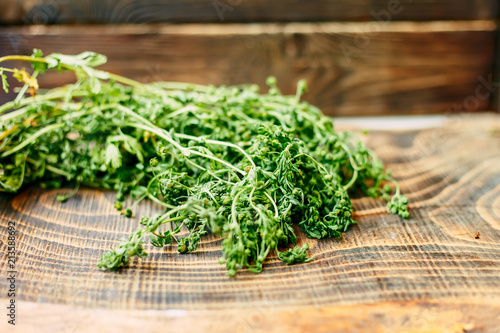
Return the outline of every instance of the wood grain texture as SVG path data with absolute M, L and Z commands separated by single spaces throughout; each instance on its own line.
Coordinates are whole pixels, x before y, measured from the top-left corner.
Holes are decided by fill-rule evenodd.
M 183 256 L 168 245 L 164 250 L 148 247 L 150 254 L 145 260 L 133 260 L 129 268 L 118 272 L 100 272 L 95 265 L 100 254 L 135 228 L 139 218 L 126 219 L 113 209 L 113 193 L 87 189 L 81 189 L 74 198 L 63 204 L 57 202 L 54 196 L 67 190 L 42 190 L 31 188 L 13 197 L 2 196 L 0 202 L 0 233 L 1 237 L 0 276 L 6 276 L 6 228 L 8 221 L 16 221 L 18 233 L 17 239 L 18 301 L 27 305 L 19 308 L 21 319 L 33 326 L 43 318 L 64 326 L 66 322 L 55 307 L 45 308 L 44 304 L 58 304 L 71 311 L 74 321 L 93 312 L 97 323 L 114 323 L 136 325 L 143 313 L 154 318 L 148 325 L 159 328 L 171 317 L 177 331 L 188 323 L 197 328 L 219 323 L 228 333 L 241 316 L 250 323 L 262 323 L 262 331 L 281 331 L 281 324 L 295 327 L 295 331 L 348 331 L 365 331 L 371 324 L 379 332 L 391 331 L 390 326 L 406 328 L 401 332 L 497 332 L 500 322 L 500 139 L 500 116 L 460 115 L 449 119 L 445 126 L 410 132 L 371 132 L 365 139 L 393 172 L 410 201 L 411 219 L 405 220 L 386 213 L 384 203 L 370 198 L 358 198 L 353 201 L 358 225 L 350 228 L 340 240 L 307 240 L 316 259 L 306 264 L 286 266 L 271 254 L 262 273 L 257 275 L 243 271 L 235 279 L 228 278 L 217 260 L 220 255 L 220 239 L 213 237 L 205 238 L 197 252 Z M 156 213 L 160 208 L 146 201 L 138 208 L 137 215 Z M 92 320 L 87 324 L 79 324 L 82 332 L 90 331 Z M 161 312 L 137 312 L 133 310 L 156 310 Z M 45 315 L 50 309 L 55 309 L 53 316 Z M 251 313 L 261 317 L 252 322 Z M 302 234 L 298 243 L 306 242 Z
M 93 308 L 83 308 L 65 305 L 42 304 L 24 301 L 21 306 L 25 312 L 32 314 L 21 319 L 21 323 L 13 329 L 0 322 L 0 329 L 4 328 L 6 332 L 25 333 L 49 333 L 58 332 L 91 333 L 99 332 L 108 333 L 134 332 L 132 331 L 182 333 L 191 332 L 246 333 L 252 332 L 273 333 L 301 333 L 305 332 L 324 333 L 354 333 L 361 332 L 380 333 L 387 332 L 410 333 L 443 333 L 486 332 L 497 333 L 500 313 L 500 305 L 492 303 L 479 303 L 468 298 L 451 302 L 422 301 L 384 302 L 372 304 L 314 307 L 284 310 L 274 307 L 257 308 L 253 307 L 243 310 L 226 309 L 222 311 L 213 310 L 189 311 L 175 309 L 146 311 L 122 310 L 112 310 Z
M 297 81 L 304 78 L 309 82 L 309 93 L 304 97 L 328 114 L 339 116 L 424 113 L 443 113 L 449 111 L 491 110 L 491 79 L 495 57 L 495 43 L 497 24 L 492 21 L 459 22 L 429 22 L 423 23 L 401 22 L 373 26 L 362 23 L 285 24 L 185 25 L 158 25 L 79 27 L 53 27 L 7 28 L 0 30 L 0 56 L 8 54 L 30 54 L 33 48 L 40 48 L 46 53 L 57 52 L 73 54 L 91 50 L 108 55 L 109 61 L 104 69 L 144 82 L 163 80 L 212 84 L 257 83 L 264 87 L 265 77 L 275 75 L 283 92 L 294 95 Z M 74 81 L 70 73 L 59 74 L 53 71 L 40 80 L 42 87 L 52 87 Z M 0 103 L 13 98 L 0 92 Z M 379 30 L 368 35 L 363 32 Z
M 300 21 L 341 21 L 376 20 L 376 13 L 383 11 L 392 10 L 391 20 L 414 20 L 442 20 L 495 19 L 498 6 L 497 0 L 403 0 L 399 1 L 379 0 L 275 0 L 271 1 L 259 0 L 248 1 L 244 0 L 192 0 L 188 1 L 178 0 L 84 0 L 78 1 L 56 0 L 0 0 L 0 6 L 4 9 L 0 14 L 0 22 L 13 24 L 96 23 L 101 24 L 116 23 L 229 22 L 277 22 Z

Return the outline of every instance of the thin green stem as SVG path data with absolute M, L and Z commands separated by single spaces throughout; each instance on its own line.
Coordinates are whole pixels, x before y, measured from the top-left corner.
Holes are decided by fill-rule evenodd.
M 46 164 L 45 167 L 48 170 L 56 174 L 64 176 L 68 179 L 73 178 L 73 174 L 67 172 L 56 167 Z M 26 161 L 33 164 L 36 164 L 36 160 L 33 159 L 27 156 Z
M 66 126 L 66 124 L 62 123 L 58 123 L 46 127 L 40 130 L 21 143 L 15 147 L 9 150 L 4 152 L 0 157 L 5 157 L 10 155 L 20 150 L 36 140 L 36 139 L 44 134 L 53 130 L 56 129 Z
M 248 189 L 244 188 L 236 194 L 233 200 L 231 207 L 231 214 L 232 222 L 235 227 L 238 226 L 238 221 L 236 207 L 238 200 L 241 194 L 242 194 Z
M 278 218 L 279 216 L 279 211 L 275 201 L 267 192 L 264 192 L 265 196 L 270 200 L 274 208 L 275 212 L 275 218 Z
M 246 153 L 244 149 L 235 144 L 228 142 L 219 141 L 217 140 L 205 139 L 201 137 L 197 137 L 180 133 L 176 133 L 175 136 L 179 138 L 191 140 L 199 142 L 203 142 L 204 141 L 208 144 L 218 145 L 222 146 L 226 146 L 234 148 L 241 152 L 249 161 L 253 167 L 256 167 L 256 165 L 248 153 Z
M 363 169 L 359 167 L 354 159 L 354 158 L 351 153 L 350 148 L 344 144 L 341 144 L 341 145 L 344 150 L 348 155 L 349 159 L 351 163 L 351 165 L 354 170 L 359 170 Z
M 153 84 L 153 85 L 161 88 L 167 90 L 183 90 L 190 91 L 207 92 L 210 88 L 211 87 L 196 84 L 179 82 L 157 82 Z
M 0 62 L 11 61 L 24 61 L 34 63 L 43 63 L 48 64 L 47 60 L 44 58 L 34 58 L 30 56 L 23 56 L 18 55 L 14 56 L 8 56 L 0 57 Z M 109 77 L 110 79 L 133 87 L 146 89 L 145 85 L 137 81 L 115 74 L 109 73 Z M 76 72 L 77 68 L 60 63 L 60 68 Z
M 192 150 L 188 150 L 191 154 L 206 158 L 211 159 L 215 161 L 225 165 L 230 168 L 244 176 L 246 175 L 246 172 L 236 167 L 230 163 L 221 159 L 217 158 L 217 157 L 202 153 Z
M 31 87 L 27 84 L 25 84 L 21 89 L 16 97 L 13 102 L 16 104 L 20 102 L 18 101 L 21 101 L 29 87 Z M 33 80 L 34 79 L 36 79 L 39 73 L 38 69 L 37 71 L 36 69 L 32 75 Z
M 55 89 L 50 92 L 44 95 L 26 98 L 21 101 L 17 104 L 13 102 L 8 102 L 0 106 L 0 120 L 4 120 L 4 117 L 9 115 L 10 113 L 6 115 L 1 115 L 4 113 L 14 108 L 22 107 L 28 105 L 36 105 L 37 102 L 41 102 L 51 100 L 61 99 L 65 97 L 67 93 L 65 90 Z M 73 91 L 72 96 L 77 98 L 80 97 L 85 97 L 89 95 L 88 91 Z
M 16 70 L 10 69 L 11 68 L 0 67 L 0 71 L 5 72 L 16 73 Z
M 344 184 L 344 189 L 346 190 L 350 188 L 356 182 L 358 175 L 358 171 L 359 170 L 355 169 L 354 170 L 352 177 L 349 182 L 345 185 Z

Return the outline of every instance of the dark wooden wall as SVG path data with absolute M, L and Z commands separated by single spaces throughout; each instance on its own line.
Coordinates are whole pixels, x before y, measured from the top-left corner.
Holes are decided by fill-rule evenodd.
M 87 50 L 105 53 L 110 60 L 104 68 L 145 82 L 156 80 L 185 81 L 209 84 L 263 83 L 268 75 L 276 75 L 283 92 L 293 93 L 296 82 L 303 77 L 308 80 L 310 90 L 306 98 L 329 114 L 343 116 L 390 114 L 443 113 L 460 111 L 491 110 L 497 108 L 494 93 L 498 88 L 494 83 L 497 72 L 496 61 L 498 57 L 497 41 L 499 2 L 495 0 L 404 0 L 272 0 L 194 0 L 190 1 L 128 0 L 0 0 L 0 56 L 15 53 L 29 54 L 34 47 L 50 52 L 78 53 Z M 50 73 L 40 80 L 43 87 L 50 87 L 72 81 L 71 75 Z M 0 103 L 13 97 L 1 93 Z
M 88 24 L 131 23 L 202 23 L 223 21 L 228 22 L 278 22 L 301 21 L 366 21 L 373 20 L 372 10 L 377 12 L 391 7 L 403 9 L 391 19 L 396 21 L 467 20 L 495 19 L 498 8 L 498 0 L 403 0 L 399 1 L 389 0 L 188 0 L 78 0 L 1 0 L 4 9 L 0 15 L 0 22 L 11 24 L 39 24 L 56 23 L 60 24 L 75 23 Z M 224 12 L 221 18 L 220 12 Z

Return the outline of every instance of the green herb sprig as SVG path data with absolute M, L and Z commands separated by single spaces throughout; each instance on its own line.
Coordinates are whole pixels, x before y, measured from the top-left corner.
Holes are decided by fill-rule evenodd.
M 3 89 L 8 92 L 7 73 L 11 74 L 25 85 L 15 100 L 0 106 L 0 191 L 16 192 L 25 184 L 37 184 L 42 187 L 56 188 L 70 184 L 77 189 L 80 185 L 117 190 L 115 207 L 128 217 L 132 216 L 135 205 L 147 198 L 163 207 L 163 213 L 141 219 L 140 225 L 131 235 L 101 257 L 98 266 L 103 269 L 115 270 L 127 265 L 132 256 L 146 258 L 145 239 L 158 248 L 174 243 L 181 254 L 197 250 L 203 236 L 213 233 L 223 238 L 221 264 L 225 264 L 230 277 L 243 268 L 258 274 L 271 251 L 287 264 L 308 262 L 308 244 L 298 247 L 295 223 L 310 238 L 339 238 L 354 222 L 352 205 L 349 194 L 360 190 L 370 197 L 387 199 L 389 212 L 408 218 L 407 198 L 400 193 L 399 185 L 384 168 L 382 161 L 352 133 L 335 131 L 332 118 L 322 115 L 319 109 L 300 99 L 307 88 L 304 81 L 299 81 L 295 96 L 282 96 L 273 77 L 267 80 L 269 91 L 262 95 L 256 85 L 221 87 L 165 82 L 144 84 L 94 68 L 106 62 L 106 57 L 89 51 L 75 56 L 54 54 L 44 57 L 38 49 L 32 56 L 9 56 L 0 58 L 0 63 L 9 60 L 28 61 L 35 69 L 31 75 L 24 70 L 0 67 L 0 75 Z M 73 71 L 77 77 L 76 83 L 36 94 L 39 88 L 36 77 L 50 69 Z M 136 199 L 132 206 L 124 207 L 126 196 Z

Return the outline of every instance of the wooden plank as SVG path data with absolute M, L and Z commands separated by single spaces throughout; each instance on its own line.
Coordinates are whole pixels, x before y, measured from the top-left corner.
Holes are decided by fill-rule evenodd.
M 118 272 L 101 272 L 95 265 L 100 254 L 135 228 L 139 218 L 127 219 L 113 209 L 113 193 L 84 189 L 63 205 L 54 196 L 68 190 L 29 189 L 13 197 L 2 196 L 0 202 L 0 239 L 5 245 L 7 222 L 16 221 L 17 261 L 19 320 L 27 325 L 59 331 L 70 323 L 85 332 L 102 322 L 102 327 L 116 322 L 118 327 L 139 326 L 142 318 L 151 318 L 145 327 L 157 328 L 172 317 L 172 331 L 190 326 L 206 332 L 221 327 L 222 332 L 242 330 L 283 331 L 290 326 L 292 331 L 324 332 L 353 330 L 364 331 L 369 327 L 377 328 L 376 332 L 392 331 L 388 325 L 414 332 L 495 332 L 500 320 L 500 145 L 494 131 L 500 129 L 500 116 L 465 115 L 450 118 L 445 126 L 425 130 L 392 132 L 371 132 L 365 139 L 393 172 L 410 201 L 411 217 L 408 221 L 387 213 L 383 202 L 367 197 L 353 200 L 358 225 L 350 228 L 341 240 L 307 240 L 316 259 L 306 264 L 286 266 L 273 255 L 266 261 L 264 271 L 257 275 L 243 271 L 233 279 L 224 275 L 224 267 L 216 263 L 220 254 L 220 240 L 212 237 L 203 240 L 197 253 L 181 255 L 170 245 L 163 250 L 149 247 L 150 255 L 145 259 L 132 261 L 129 268 Z M 157 212 L 160 208 L 147 201 L 139 206 L 137 216 Z M 0 253 L 0 275 L 6 276 L 7 250 Z M 299 243 L 306 241 L 301 235 Z
M 45 53 L 56 52 L 73 54 L 90 50 L 108 55 L 109 63 L 102 68 L 145 82 L 162 80 L 190 82 L 205 84 L 227 84 L 256 83 L 264 86 L 265 78 L 270 75 L 277 76 L 280 88 L 286 93 L 294 93 L 296 82 L 304 77 L 309 83 L 309 92 L 305 98 L 323 109 L 324 113 L 340 116 L 389 114 L 432 113 L 459 111 L 487 110 L 491 108 L 491 93 L 488 89 L 495 57 L 496 22 L 492 21 L 465 21 L 461 22 L 395 22 L 385 25 L 358 23 L 287 24 L 211 25 L 174 25 L 106 26 L 90 27 L 68 26 L 17 28 L 5 28 L 0 31 L 0 55 L 16 53 L 30 54 L 33 48 L 41 48 Z M 41 79 L 42 87 L 51 87 L 73 81 L 72 75 L 52 72 Z M 2 103 L 12 97 L 3 95 Z
M 370 332 L 460 333 L 465 332 L 495 332 L 499 325 L 500 307 L 496 304 L 475 302 L 471 299 L 453 302 L 411 301 L 398 303 L 384 302 L 373 304 L 360 304 L 344 306 L 330 306 L 318 308 L 284 309 L 272 307 L 237 310 L 227 309 L 223 311 L 218 310 L 192 311 L 176 310 L 148 311 L 92 309 L 63 305 L 42 304 L 29 302 L 24 302 L 20 305 L 25 315 L 15 326 L 15 333 L 50 333 L 64 331 L 83 333 L 108 332 L 163 332 L 167 326 L 169 333 L 202 332 L 230 333 L 237 332 L 301 333 L 306 332 L 325 333 Z M 0 328 L 8 332 L 13 329 L 1 321 Z
M 95 24 L 118 23 L 157 23 L 218 22 L 278 22 L 301 21 L 356 21 L 377 20 L 382 15 L 386 19 L 401 21 L 402 20 L 424 21 L 431 20 L 458 20 L 495 19 L 498 6 L 497 0 L 436 0 L 432 1 L 424 0 L 299 0 L 295 1 L 285 0 L 266 1 L 262 0 L 247 1 L 241 0 L 193 0 L 189 1 L 175 0 L 84 0 L 80 1 L 50 0 L 27 1 L 23 0 L 0 0 L 0 7 L 4 9 L 0 15 L 0 22 L 15 24 L 44 24 L 91 23 Z

